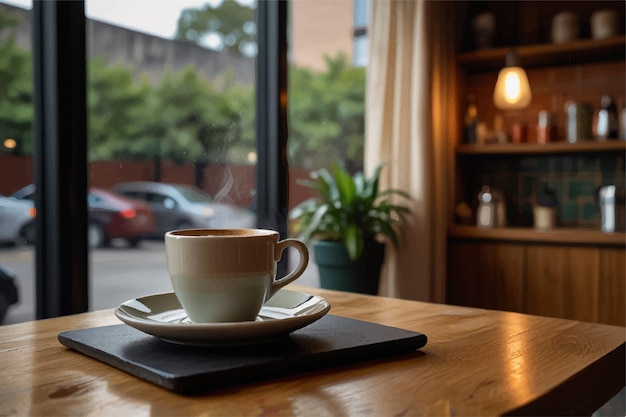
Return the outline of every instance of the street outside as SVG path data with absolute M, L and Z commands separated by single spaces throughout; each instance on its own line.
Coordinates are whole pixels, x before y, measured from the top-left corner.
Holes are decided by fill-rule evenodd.
M 95 310 L 113 308 L 130 299 L 153 294 L 173 291 L 166 270 L 163 241 L 143 241 L 139 248 L 131 248 L 120 245 L 113 245 L 112 247 L 92 250 L 91 255 L 89 286 L 89 310 Z M 0 262 L 11 269 L 17 276 L 20 295 L 19 303 L 9 308 L 3 324 L 18 323 L 35 319 L 35 247 L 21 246 L 19 247 L 0 247 Z M 304 274 L 296 281 L 298 285 L 318 287 L 319 281 L 316 267 L 311 259 Z M 298 254 L 294 249 L 289 255 L 290 263 L 295 264 Z

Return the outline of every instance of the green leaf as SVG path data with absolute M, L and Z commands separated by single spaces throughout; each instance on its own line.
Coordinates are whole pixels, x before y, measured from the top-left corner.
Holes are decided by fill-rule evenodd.
M 306 214 L 312 213 L 317 210 L 319 204 L 317 198 L 312 198 L 302 202 L 295 207 L 290 211 L 289 217 L 292 219 L 296 219 Z
M 347 227 L 343 236 L 343 240 L 350 259 L 355 260 L 359 258 L 362 253 L 364 245 L 364 241 L 363 236 L 355 224 L 351 224 L 347 226 Z
M 368 206 L 369 205 L 373 204 L 375 200 L 379 197 L 379 180 L 381 171 L 384 165 L 381 162 L 376 168 L 371 178 L 367 179 L 367 190 L 364 196 L 367 201 Z
M 302 240 L 308 242 L 315 233 L 319 231 L 320 225 L 322 221 L 324 216 L 330 208 L 328 204 L 324 204 L 319 207 L 311 218 L 309 224 L 305 228 L 302 234 Z
M 348 172 L 342 169 L 339 165 L 334 165 L 334 174 L 337 187 L 339 194 L 339 198 L 342 204 L 347 207 L 351 205 L 354 199 L 356 192 L 356 187 L 354 182 L 352 178 Z
M 356 194 L 361 197 L 364 197 L 365 188 L 366 186 L 366 182 L 364 174 L 361 172 L 357 172 L 353 177 L 354 182 L 356 189 Z

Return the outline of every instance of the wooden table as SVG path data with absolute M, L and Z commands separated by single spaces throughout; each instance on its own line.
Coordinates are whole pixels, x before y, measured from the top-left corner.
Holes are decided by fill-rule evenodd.
M 58 332 L 119 323 L 111 310 L 101 311 L 0 327 L 0 415 L 96 415 L 119 416 L 160 415 L 330 416 L 499 415 L 579 415 L 592 413 L 620 390 L 625 380 L 625 328 L 534 316 L 320 290 L 291 287 L 326 297 L 332 304 L 331 314 L 424 332 L 430 339 L 420 354 L 356 364 L 227 389 L 198 396 L 182 396 L 151 384 L 62 346 L 57 340 Z

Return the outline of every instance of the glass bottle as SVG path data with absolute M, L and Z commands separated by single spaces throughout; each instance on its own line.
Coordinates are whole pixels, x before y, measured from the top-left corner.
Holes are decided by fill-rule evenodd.
M 537 138 L 537 142 L 543 144 L 550 142 L 556 141 L 557 135 L 556 129 L 556 125 L 554 121 L 554 115 L 547 111 L 543 110 L 538 113 Z
M 477 128 L 479 121 L 477 114 L 477 108 L 475 102 L 475 95 L 468 95 L 467 100 L 467 106 L 465 118 L 464 138 L 464 142 L 468 144 L 477 144 Z

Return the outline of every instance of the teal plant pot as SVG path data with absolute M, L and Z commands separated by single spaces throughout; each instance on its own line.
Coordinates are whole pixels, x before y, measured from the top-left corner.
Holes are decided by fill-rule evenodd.
M 360 258 L 355 261 L 351 260 L 342 242 L 318 240 L 313 242 L 313 252 L 315 261 L 318 267 L 320 279 L 320 286 L 325 289 L 337 290 L 376 295 L 378 291 L 381 267 L 384 259 L 385 247 L 383 243 L 372 241 L 365 242 L 364 250 Z

